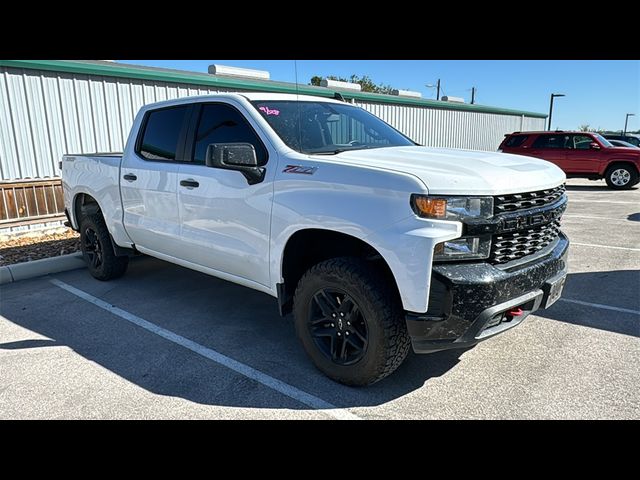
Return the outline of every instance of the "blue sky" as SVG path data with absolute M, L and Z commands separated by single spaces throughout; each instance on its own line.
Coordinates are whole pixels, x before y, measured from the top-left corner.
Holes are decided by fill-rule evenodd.
M 471 87 L 477 87 L 476 103 L 501 107 L 548 113 L 550 93 L 565 93 L 566 97 L 554 100 L 553 128 L 574 129 L 585 123 L 597 128 L 619 130 L 623 128 L 626 113 L 636 113 L 629 120 L 629 130 L 640 130 L 640 61 L 610 61 L 476 60 L 297 60 L 298 82 L 306 84 L 313 75 L 334 75 L 347 77 L 352 74 L 367 75 L 377 82 L 391 85 L 397 88 L 421 91 L 424 98 L 435 98 L 435 90 L 424 86 L 441 79 L 444 94 L 463 97 L 470 102 Z M 205 72 L 211 63 L 269 70 L 273 80 L 295 82 L 295 61 L 284 60 L 121 60 L 119 62 Z

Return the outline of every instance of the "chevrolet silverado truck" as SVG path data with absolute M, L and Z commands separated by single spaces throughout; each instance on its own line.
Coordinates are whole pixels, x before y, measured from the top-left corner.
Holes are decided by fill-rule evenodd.
M 275 296 L 282 316 L 293 312 L 296 333 L 314 365 L 333 380 L 351 385 L 369 385 L 387 376 L 403 362 L 411 346 L 417 354 L 468 347 L 520 324 L 529 314 L 552 304 L 560 297 L 567 271 L 568 238 L 558 228 L 566 206 L 565 173 L 550 162 L 511 154 L 422 147 L 369 112 L 342 101 L 319 97 L 261 93 L 228 93 L 172 100 L 144 106 L 137 114 L 123 154 L 65 155 L 61 161 L 65 208 L 69 224 L 80 233 L 82 251 L 91 275 L 100 280 L 112 280 L 124 274 L 131 255 L 146 254 Z

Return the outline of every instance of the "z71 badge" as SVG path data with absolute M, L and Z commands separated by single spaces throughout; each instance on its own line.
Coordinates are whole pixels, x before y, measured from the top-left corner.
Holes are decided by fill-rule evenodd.
M 296 165 L 287 165 L 283 171 L 283 173 L 291 173 L 300 174 L 313 175 L 317 169 L 319 167 L 308 167 Z

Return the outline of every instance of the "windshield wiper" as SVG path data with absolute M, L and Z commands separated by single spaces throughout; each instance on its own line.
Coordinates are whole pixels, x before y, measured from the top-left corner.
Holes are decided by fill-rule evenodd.
M 309 154 L 316 155 L 333 155 L 348 151 L 355 150 L 351 148 L 341 148 L 343 149 L 338 149 L 327 151 L 312 152 Z
M 331 150 L 314 152 L 309 152 L 309 154 L 316 155 L 333 155 L 348 151 L 360 150 L 367 149 L 378 148 L 382 148 L 382 146 L 378 147 L 379 146 L 374 146 L 368 145 L 370 146 L 362 146 L 347 148 L 339 148 Z

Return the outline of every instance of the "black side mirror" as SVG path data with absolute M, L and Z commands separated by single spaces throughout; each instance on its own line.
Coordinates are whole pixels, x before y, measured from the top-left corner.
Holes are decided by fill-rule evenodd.
M 244 175 L 250 185 L 252 185 L 263 181 L 266 169 L 258 166 L 257 158 L 254 146 L 248 143 L 220 143 L 216 144 L 210 144 L 207 148 L 205 159 L 206 166 L 216 168 L 239 171 Z
M 599 150 L 601 149 L 600 145 L 596 142 L 591 142 L 590 144 L 590 148 L 595 150 Z

